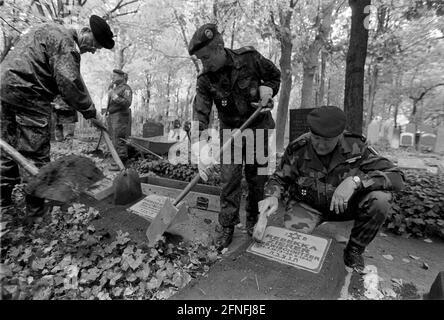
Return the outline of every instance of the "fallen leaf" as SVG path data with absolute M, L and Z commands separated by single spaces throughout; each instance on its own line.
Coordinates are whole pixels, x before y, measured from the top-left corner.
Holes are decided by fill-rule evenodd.
M 404 285 L 403 284 L 403 280 L 401 279 L 392 278 L 391 281 L 400 286 Z
M 419 260 L 421 258 L 413 255 L 409 255 L 409 257 L 415 260 Z
M 392 255 L 382 255 L 384 258 L 390 261 L 392 261 L 394 259 Z
M 409 263 L 411 261 L 409 259 L 403 258 L 402 261 L 406 263 Z
M 383 237 L 387 237 L 387 234 L 386 234 L 382 232 L 381 233 L 380 231 L 379 236 Z
M 134 291 L 131 287 L 127 287 L 124 292 L 123 295 L 126 296 L 133 294 L 135 290 Z
M 428 239 L 424 239 L 424 242 L 429 243 L 433 243 L 433 241 L 432 240 L 427 238 Z
M 430 269 L 429 268 L 429 265 L 425 262 L 423 262 L 422 268 L 426 270 Z

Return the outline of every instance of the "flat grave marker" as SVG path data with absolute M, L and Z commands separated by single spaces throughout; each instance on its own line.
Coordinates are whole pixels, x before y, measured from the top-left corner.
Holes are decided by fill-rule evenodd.
M 319 273 L 321 269 L 331 243 L 331 239 L 301 233 L 278 227 L 270 226 L 266 228 L 262 244 L 255 242 L 248 247 L 247 252 L 288 265 L 315 273 Z
M 163 206 L 167 198 L 172 202 L 174 202 L 174 199 L 154 194 L 150 194 L 129 208 L 128 210 L 148 220 L 148 221 L 152 221 L 156 216 Z

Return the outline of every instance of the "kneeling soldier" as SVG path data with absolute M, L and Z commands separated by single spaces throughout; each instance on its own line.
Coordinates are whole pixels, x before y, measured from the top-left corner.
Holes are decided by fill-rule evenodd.
M 325 221 L 340 221 L 355 220 L 349 240 L 344 252 L 344 264 L 361 272 L 364 267 L 364 260 L 362 256 L 366 246 L 372 241 L 383 224 L 391 205 L 392 196 L 390 191 L 398 191 L 403 188 L 404 178 L 403 173 L 389 160 L 380 156 L 368 146 L 364 137 L 344 131 L 346 120 L 344 112 L 336 106 L 325 106 L 313 110 L 306 118 L 311 131 L 290 142 L 286 149 L 280 164 L 265 186 L 265 199 L 259 202 L 259 213 L 268 215 L 277 211 L 279 198 L 288 191 L 289 199 L 286 204 L 284 223 L 286 228 L 305 233 L 311 233 L 317 225 Z

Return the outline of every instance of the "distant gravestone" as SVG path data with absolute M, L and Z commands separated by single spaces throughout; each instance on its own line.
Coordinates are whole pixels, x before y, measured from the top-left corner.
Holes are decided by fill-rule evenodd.
M 413 133 L 405 132 L 400 135 L 400 146 L 409 147 L 409 146 L 413 146 L 414 144 L 415 139 L 415 135 Z
M 151 120 L 147 120 L 143 125 L 143 136 L 144 138 L 148 138 L 158 136 L 163 136 L 164 132 L 164 125 L 158 122 L 153 121 Z
M 433 150 L 437 153 L 444 153 L 444 126 L 440 126 L 437 130 L 437 139 L 435 145 L 435 150 Z
M 381 125 L 381 121 L 379 120 L 372 120 L 368 127 L 367 132 L 367 140 L 372 144 L 377 143 L 379 139 L 379 134 Z
M 420 145 L 421 149 L 425 149 L 429 151 L 433 151 L 434 150 L 437 139 L 437 137 L 435 134 L 429 133 L 425 133 L 421 135 L 420 140 Z
M 305 133 L 309 132 L 309 127 L 307 123 L 307 115 L 315 108 L 309 108 L 305 109 L 291 109 L 290 112 L 290 121 L 289 125 L 290 131 L 290 141 L 292 141 L 296 139 L 301 135 Z

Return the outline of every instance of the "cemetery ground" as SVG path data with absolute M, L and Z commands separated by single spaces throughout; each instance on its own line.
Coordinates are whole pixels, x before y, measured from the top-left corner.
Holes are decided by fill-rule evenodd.
M 56 207 L 40 221 L 30 225 L 23 224 L 23 200 L 19 187 L 15 192 L 17 208 L 1 215 L 1 264 L 0 277 L 3 299 L 248 299 L 382 299 L 386 300 L 423 299 L 438 273 L 444 270 L 444 224 L 443 157 L 433 154 L 417 154 L 411 150 L 391 152 L 385 150 L 387 156 L 394 160 L 409 157 L 420 159 L 431 158 L 438 160 L 431 166 L 439 170 L 438 174 L 417 169 L 405 170 L 410 182 L 402 202 L 396 202 L 397 208 L 387 223 L 367 249 L 364 255 L 367 266 L 375 266 L 379 286 L 374 290 L 364 276 L 346 271 L 342 261 L 342 251 L 348 238 L 352 222 L 322 224 L 314 234 L 333 239 L 321 271 L 317 274 L 282 264 L 245 252 L 252 241 L 241 224 L 236 227 L 233 243 L 227 251 L 218 254 L 210 240 L 216 235 L 217 214 L 213 212 L 204 213 L 188 225 L 188 234 L 199 236 L 206 234 L 200 241 L 185 241 L 180 237 L 168 232 L 154 248 L 147 247 L 145 232 L 149 224 L 145 219 L 126 210 L 129 206 L 113 206 L 111 196 L 99 202 L 83 194 L 73 203 Z M 70 153 L 85 154 L 95 148 L 96 141 L 85 142 L 75 139 L 70 142 L 53 143 L 52 156 L 56 157 Z M 92 157 L 98 166 L 111 178 L 116 174 L 107 170 L 112 160 L 107 158 Z M 275 226 L 282 226 L 283 214 L 277 214 L 270 223 Z M 241 223 L 245 222 L 245 211 L 241 209 Z M 140 168 L 140 162 L 133 165 Z

